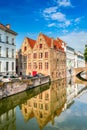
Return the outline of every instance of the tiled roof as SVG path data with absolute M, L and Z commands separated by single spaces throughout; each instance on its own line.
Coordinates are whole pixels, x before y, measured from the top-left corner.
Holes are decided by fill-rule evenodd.
M 17 33 L 12 30 L 8 29 L 7 27 L 0 23 L 0 29 L 1 29 L 12 34 L 17 35 Z
M 49 37 L 41 33 L 39 34 L 42 35 L 44 38 L 48 46 L 51 47 L 52 41 L 53 43 L 54 49 L 59 50 L 65 51 L 64 50 L 64 48 L 62 46 L 63 41 L 60 39 L 59 38 L 55 39 Z M 30 44 L 30 45 L 33 50 L 35 43 L 36 45 L 36 40 L 31 39 L 27 37 L 25 38 L 27 39 L 29 44 Z
M 29 44 L 30 44 L 31 48 L 33 48 L 36 42 L 36 40 L 31 39 L 27 37 L 25 38 L 27 39 Z
M 47 36 L 41 33 L 43 37 L 44 37 L 46 42 L 47 42 L 47 43 L 50 48 L 52 43 L 52 39 L 53 39 L 54 49 L 57 49 L 55 50 L 59 49 L 63 51 L 64 51 L 64 48 L 62 46 L 63 41 L 61 39 L 57 38 L 57 40 L 54 39 Z

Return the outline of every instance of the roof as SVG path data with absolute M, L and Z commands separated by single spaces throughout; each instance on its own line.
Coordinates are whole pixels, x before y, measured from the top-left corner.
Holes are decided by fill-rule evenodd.
M 45 34 L 40 33 L 39 37 L 41 34 L 44 38 L 49 48 L 51 48 L 52 45 L 51 45 L 53 41 L 53 45 L 54 49 L 59 50 L 65 51 L 64 50 L 63 46 L 62 48 L 62 43 L 64 43 L 61 39 L 57 38 L 58 39 L 54 39 L 45 35 Z M 32 49 L 33 49 L 35 44 L 36 44 L 36 40 L 31 39 L 27 37 L 26 38 L 27 40 Z
M 14 35 L 17 35 L 17 33 L 12 30 L 11 30 L 4 25 L 0 23 L 0 29 L 4 30 L 5 31 Z
M 61 39 L 57 38 L 57 40 L 56 39 L 51 38 L 41 33 L 45 40 L 45 39 L 49 47 L 51 47 L 52 42 L 53 42 L 53 45 L 54 45 L 54 49 L 58 50 L 59 48 L 60 50 L 64 51 L 64 48 L 62 46 L 63 41 Z M 52 41 L 53 40 L 53 41 Z
M 26 38 L 31 47 L 32 48 L 33 48 L 36 42 L 36 40 L 31 39 L 27 37 Z
M 50 48 L 51 46 L 52 38 L 49 37 L 41 33 L 47 43 Z

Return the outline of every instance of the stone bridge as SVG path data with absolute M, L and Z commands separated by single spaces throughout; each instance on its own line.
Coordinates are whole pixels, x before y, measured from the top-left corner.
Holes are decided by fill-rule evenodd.
M 74 76 L 75 76 L 79 73 L 83 71 L 86 71 L 87 73 L 87 67 L 80 67 L 78 68 L 74 68 Z
M 87 67 L 80 67 L 78 68 L 74 68 L 74 82 L 77 83 L 83 84 L 87 85 L 87 78 L 83 79 L 85 78 L 81 77 L 81 72 L 87 72 Z

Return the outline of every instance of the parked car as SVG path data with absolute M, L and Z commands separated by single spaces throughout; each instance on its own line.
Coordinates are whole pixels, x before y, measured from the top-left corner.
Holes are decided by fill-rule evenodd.
M 29 79 L 34 77 L 31 75 L 22 75 L 22 79 Z
M 19 79 L 17 78 L 19 77 L 12 75 L 7 75 L 3 76 L 2 80 L 3 82 L 7 82 L 15 80 Z
M 39 74 L 34 75 L 34 77 L 44 77 L 45 75 L 41 73 L 37 73 Z

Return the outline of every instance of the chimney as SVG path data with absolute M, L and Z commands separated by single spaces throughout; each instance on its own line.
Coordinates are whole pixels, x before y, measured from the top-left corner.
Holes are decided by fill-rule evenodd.
M 6 28 L 10 29 L 10 24 L 8 24 L 7 23 Z

